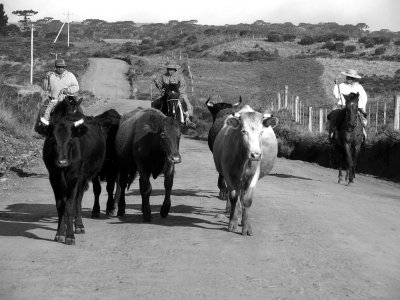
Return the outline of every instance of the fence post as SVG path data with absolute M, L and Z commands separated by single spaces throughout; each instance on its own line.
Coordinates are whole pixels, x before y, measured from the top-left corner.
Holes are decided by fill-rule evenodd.
M 386 102 L 384 102 L 384 107 L 383 120 L 383 124 L 386 125 Z
M 299 96 L 296 96 L 295 99 L 295 122 L 298 123 L 299 121 Z
M 379 103 L 379 98 L 376 103 L 377 107 L 376 105 L 376 116 L 375 125 L 376 127 L 375 130 L 376 128 L 375 132 L 379 131 L 378 130 L 378 119 Z
M 278 104 L 278 110 L 280 110 L 281 106 L 281 97 L 280 92 L 277 92 Z
M 321 134 L 324 130 L 323 126 L 324 122 L 323 121 L 323 117 L 324 113 L 323 112 L 323 108 L 320 108 L 319 111 L 319 131 Z
M 152 100 L 152 84 L 150 84 L 150 100 Z
M 289 86 L 285 85 L 284 94 L 284 104 L 285 104 L 284 108 L 287 108 L 288 106 L 288 87 Z
M 399 122 L 400 104 L 400 94 L 396 94 L 394 97 L 394 130 L 399 130 Z
M 309 121 L 308 128 L 311 133 L 312 131 L 312 123 L 313 111 L 311 105 L 309 108 Z

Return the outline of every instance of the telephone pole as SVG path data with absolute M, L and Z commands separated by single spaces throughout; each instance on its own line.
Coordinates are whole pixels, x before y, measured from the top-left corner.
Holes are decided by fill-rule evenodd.
M 66 15 L 67 15 L 67 47 L 69 47 L 70 37 L 69 30 L 69 26 L 70 22 L 69 21 L 69 16 L 71 15 L 68 11 Z

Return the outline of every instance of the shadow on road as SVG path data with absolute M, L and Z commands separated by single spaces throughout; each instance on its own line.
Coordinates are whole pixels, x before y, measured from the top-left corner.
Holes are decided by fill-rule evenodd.
M 305 177 L 293 176 L 294 175 L 283 174 L 276 173 L 272 174 L 269 174 L 269 176 L 277 177 L 287 179 L 287 178 L 291 178 L 305 180 L 313 180 L 313 179 Z
M 51 227 L 54 227 L 53 223 L 57 223 L 57 213 L 55 209 L 55 205 L 45 204 L 30 204 L 20 203 L 18 204 L 13 204 L 6 207 L 6 210 L 0 212 L 0 236 L 19 236 L 41 240 L 48 240 L 39 237 L 29 231 L 37 229 L 41 229 L 54 231 L 56 230 L 44 225 L 47 224 L 52 224 Z
M 215 198 L 218 196 L 208 195 L 209 194 L 219 194 L 214 190 L 210 190 L 192 189 L 194 190 L 188 189 L 173 189 L 171 192 L 171 196 L 185 196 L 192 197 L 211 198 Z M 166 193 L 164 189 L 153 189 L 151 193 L 151 197 L 154 196 L 162 196 Z M 134 189 L 127 192 L 125 193 L 126 197 L 131 196 L 139 196 L 140 198 L 140 193 L 139 189 Z
M 11 167 L 10 170 L 11 171 L 17 174 L 19 177 L 24 178 L 28 177 L 41 178 L 48 178 L 48 174 L 40 174 L 36 173 L 26 172 L 23 170 L 19 168 L 15 167 Z

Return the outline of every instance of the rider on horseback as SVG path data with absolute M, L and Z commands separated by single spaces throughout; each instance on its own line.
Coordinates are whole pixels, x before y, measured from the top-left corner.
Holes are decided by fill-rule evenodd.
M 345 105 L 345 99 L 343 95 L 348 95 L 351 93 L 358 93 L 359 95 L 358 108 L 362 122 L 363 126 L 363 130 L 365 138 L 367 137 L 365 129 L 367 122 L 366 114 L 367 94 L 362 86 L 358 81 L 361 77 L 354 69 L 349 69 L 340 73 L 346 76 L 346 80 L 338 85 L 336 79 L 334 82 L 335 84 L 333 89 L 333 93 L 338 102 L 333 112 L 338 109 L 342 109 Z M 330 139 L 333 139 L 337 124 L 335 123 L 335 119 L 331 119 L 332 111 L 327 117 L 328 121 L 327 123 L 327 127 Z
M 75 96 L 79 89 L 79 85 L 77 80 L 75 76 L 70 72 L 65 69 L 66 65 L 65 61 L 62 59 L 57 59 L 55 62 L 55 71 L 47 73 L 44 83 L 44 87 L 45 91 L 49 93 L 49 100 L 44 103 L 44 106 L 46 106 L 44 114 L 40 119 L 41 123 L 45 125 L 49 125 L 50 114 L 54 107 L 67 96 Z
M 165 67 L 167 68 L 167 72 L 159 76 L 154 75 L 153 78 L 155 85 L 159 90 L 161 94 L 161 97 L 152 102 L 151 107 L 161 110 L 161 99 L 165 93 L 168 88 L 170 84 L 178 84 L 179 86 L 180 99 L 184 101 L 182 101 L 185 118 L 185 125 L 191 128 L 195 128 L 196 126 L 190 119 L 193 115 L 193 109 L 191 104 L 186 93 L 186 83 L 182 74 L 178 73 L 177 70 L 181 67 L 173 61 L 165 63 Z

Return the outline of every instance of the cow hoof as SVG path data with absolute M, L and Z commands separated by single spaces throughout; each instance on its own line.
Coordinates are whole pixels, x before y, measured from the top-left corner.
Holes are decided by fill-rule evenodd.
M 63 236 L 56 235 L 54 239 L 54 241 L 61 243 L 65 243 L 65 237 Z
M 92 218 L 99 218 L 100 214 L 100 212 L 92 212 L 91 217 Z
M 118 211 L 117 216 L 120 217 L 124 217 L 125 215 L 125 211 Z
M 237 223 L 231 222 L 230 222 L 228 226 L 228 231 L 231 232 L 235 232 L 238 226 Z
M 113 217 L 117 216 L 117 212 L 116 209 L 112 209 L 114 210 L 107 210 L 106 213 L 107 216 Z
M 166 218 L 167 217 L 170 210 L 171 205 L 162 205 L 160 212 L 160 214 L 162 218 Z
M 220 190 L 219 195 L 219 199 L 224 200 L 228 200 L 228 193 L 224 191 Z
M 85 234 L 85 230 L 84 227 L 79 227 L 75 228 L 75 234 Z
M 252 228 L 250 227 L 243 227 L 242 230 L 242 235 L 244 236 L 249 235 L 247 236 L 251 236 L 253 235 L 252 232 Z
M 75 245 L 75 239 L 73 238 L 66 238 L 65 243 L 67 245 Z

